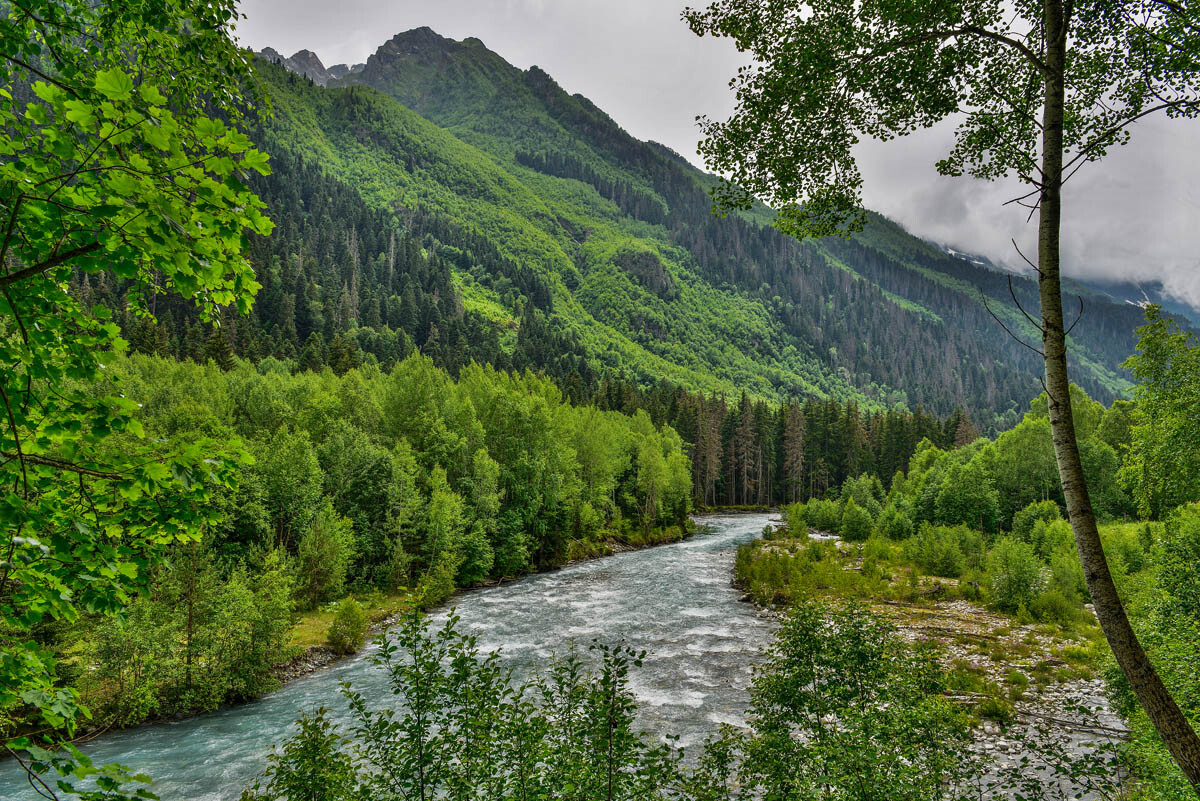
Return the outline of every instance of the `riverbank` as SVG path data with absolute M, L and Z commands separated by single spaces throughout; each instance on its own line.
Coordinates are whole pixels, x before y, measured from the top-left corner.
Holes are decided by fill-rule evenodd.
M 980 588 L 959 579 L 924 575 L 915 567 L 887 559 L 886 543 L 847 543 L 826 537 L 790 538 L 781 530 L 775 539 L 753 541 L 739 549 L 734 583 L 744 591 L 742 599 L 762 608 L 782 608 L 802 596 L 852 600 L 891 624 L 904 641 L 934 648 L 946 671 L 947 697 L 974 716 L 980 749 L 993 753 L 1002 763 L 1022 758 L 1022 739 L 1005 735 L 1010 723 L 1027 731 L 1043 726 L 1052 736 L 1077 745 L 1125 737 L 1127 729 L 1107 699 L 1105 682 L 1098 675 L 1108 648 L 1089 606 L 1073 617 L 1052 623 L 1031 621 L 1025 612 L 1013 616 L 987 607 L 979 600 Z
M 356 658 L 378 634 L 395 625 L 403 615 L 410 610 L 416 594 L 413 590 L 387 594 L 376 591 L 352 596 L 363 606 L 369 625 L 361 647 L 351 654 L 337 653 L 326 645 L 329 630 L 334 618 L 337 601 L 312 611 L 295 613 L 289 636 L 286 658 L 272 667 L 277 684 L 270 692 L 275 692 L 298 680 Z M 634 527 L 626 527 L 621 532 L 610 531 L 602 538 L 589 541 L 571 541 L 567 560 L 560 564 L 519 576 L 480 583 L 472 587 L 455 589 L 451 594 L 423 607 L 425 611 L 442 607 L 453 599 L 482 590 L 491 589 L 529 577 L 560 570 L 567 566 L 622 553 L 642 550 L 679 542 L 693 536 L 699 529 L 690 518 L 685 525 L 660 527 L 647 531 Z M 71 742 L 84 744 L 105 733 L 126 731 L 168 723 L 175 723 L 211 713 L 214 709 L 198 709 L 187 712 L 151 716 L 119 726 L 111 720 L 94 720 L 78 728 Z M 223 702 L 215 706 L 217 710 L 240 707 L 261 700 L 261 695 L 238 701 Z

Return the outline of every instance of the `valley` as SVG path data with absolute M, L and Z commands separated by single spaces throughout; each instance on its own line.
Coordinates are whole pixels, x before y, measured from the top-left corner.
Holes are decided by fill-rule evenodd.
M 694 117 L 703 140 L 687 155 L 628 131 L 654 131 L 567 88 L 580 74 L 535 66 L 562 41 L 419 26 L 425 17 L 364 0 L 319 15 L 332 30 L 352 21 L 361 29 L 334 48 L 302 2 L 289 12 L 234 0 L 0 0 L 0 409 L 0 798 L 99 801 L 524 801 L 1060 801 L 1064 798 L 1188 801 L 1200 790 L 1200 428 L 1200 343 L 1177 264 L 1111 264 L 1137 242 L 1073 263 L 1082 232 L 1110 241 L 1122 206 L 1102 232 L 1064 183 L 1118 146 L 1155 95 L 1174 119 L 1200 110 L 1200 6 L 1159 2 L 1128 18 L 1085 3 L 939 5 L 720 1 L 671 13 L 676 32 L 754 59 L 726 85 L 729 119 Z M 932 174 L 894 191 L 938 212 L 913 230 L 951 230 L 956 247 L 924 240 L 864 204 L 871 148 L 915 133 L 954 140 Z M 969 219 L 983 251 L 1004 225 L 973 208 L 983 182 L 1019 180 L 1038 243 L 1027 273 L 1011 273 L 961 239 Z M 581 3 L 479 9 L 550 29 L 593 12 Z M 635 53 L 631 20 L 605 9 L 630 60 L 692 52 Z M 279 25 L 242 42 L 237 30 L 274 14 Z M 892 181 L 914 165 L 888 161 Z M 401 30 L 380 43 L 361 31 Z M 693 86 L 671 99 L 699 104 Z

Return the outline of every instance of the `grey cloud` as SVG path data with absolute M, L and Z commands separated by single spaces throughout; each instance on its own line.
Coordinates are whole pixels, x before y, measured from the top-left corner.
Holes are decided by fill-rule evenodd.
M 314 50 L 326 65 L 360 62 L 395 33 L 424 25 L 453 38 L 477 37 L 518 67 L 541 66 L 567 90 L 588 96 L 636 137 L 661 141 L 697 163 L 695 116 L 725 117 L 733 106 L 727 83 L 743 59 L 728 42 L 694 37 L 678 17 L 685 0 L 338 0 L 245 0 L 239 37 L 256 50 L 270 45 L 287 56 L 303 48 Z M 1200 164 L 1195 155 L 1200 123 L 1152 119 L 1141 123 L 1130 146 L 1114 152 L 1101 164 L 1084 167 L 1067 188 L 1064 219 L 1064 261 L 1068 274 L 1090 278 L 1158 280 L 1173 294 L 1200 309 Z M 1036 232 L 1021 209 L 1002 204 L 1022 190 L 1016 183 L 989 183 L 937 176 L 933 165 L 947 150 L 954 128 L 940 126 L 916 136 L 887 143 L 864 143 L 857 152 L 864 173 L 866 205 L 900 222 L 913 233 L 963 251 L 976 252 L 1016 270 L 1023 266 L 1010 241 L 1015 238 L 1028 255 Z

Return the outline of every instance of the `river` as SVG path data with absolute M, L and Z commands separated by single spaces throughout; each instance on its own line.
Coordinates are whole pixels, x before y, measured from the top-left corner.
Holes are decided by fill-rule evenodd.
M 681 746 L 697 745 L 721 724 L 741 721 L 753 666 L 772 636 L 771 618 L 738 599 L 741 593 L 730 585 L 735 547 L 761 533 L 769 514 L 697 517 L 708 532 L 679 543 L 579 563 L 503 585 L 465 593 L 451 601 L 464 630 L 477 634 L 482 648 L 497 649 L 524 674 L 575 644 L 584 646 L 596 639 L 611 644 L 622 642 L 647 653 L 643 667 L 634 671 L 630 683 L 640 703 L 640 724 L 652 732 L 677 735 Z M 164 801 L 222 801 L 236 798 L 264 767 L 272 746 L 286 738 L 299 712 L 325 706 L 344 719 L 346 706 L 339 692 L 339 682 L 350 681 L 367 696 L 388 697 L 382 674 L 368 663 L 367 652 L 291 683 L 265 698 L 182 721 L 150 725 L 103 736 L 85 746 L 85 752 L 98 763 L 117 762 L 154 776 L 153 791 Z M 21 801 L 36 798 L 12 762 L 0 766 L 0 798 Z

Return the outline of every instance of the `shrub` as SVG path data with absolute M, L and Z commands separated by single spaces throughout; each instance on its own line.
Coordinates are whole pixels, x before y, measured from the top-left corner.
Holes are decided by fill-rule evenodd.
M 919 534 L 905 543 L 905 557 L 928 574 L 950 578 L 959 578 L 968 570 L 980 570 L 983 566 L 983 539 L 981 534 L 964 526 L 949 527 L 926 524 L 922 525 Z
M 893 546 L 887 539 L 877 536 L 873 536 L 866 541 L 863 550 L 863 555 L 865 559 L 886 562 L 892 561 L 893 551 L 898 549 L 898 546 Z
M 1014 537 L 1027 542 L 1031 542 L 1031 533 L 1036 522 L 1040 521 L 1047 523 L 1062 519 L 1059 507 L 1054 501 L 1046 500 L 1031 503 L 1014 514 L 1012 521 L 1011 532 Z
M 741 744 L 745 758 L 737 777 L 747 798 L 856 798 L 937 799 L 950 797 L 944 789 L 967 777 L 976 764 L 970 749 L 970 731 L 965 718 L 943 697 L 944 674 L 929 651 L 910 648 L 888 624 L 857 606 L 833 606 L 809 602 L 799 604 L 783 619 L 777 636 L 751 686 L 750 728 Z M 729 798 L 724 792 L 703 798 Z
M 1075 603 L 1080 603 L 1089 597 L 1083 570 L 1081 562 L 1074 551 L 1061 551 L 1051 556 L 1050 569 L 1050 580 L 1051 586 L 1069 600 Z
M 873 522 L 868 511 L 857 505 L 853 499 L 848 499 L 842 517 L 840 531 L 842 539 L 849 541 L 864 541 L 868 539 L 873 529 Z
M 327 646 L 337 654 L 350 654 L 356 652 L 362 646 L 368 626 L 368 620 L 363 608 L 355 599 L 347 597 L 339 604 L 327 636 Z
M 1005 723 L 1012 721 L 1014 717 L 1014 710 L 1012 705 L 1004 699 L 994 696 L 987 696 L 975 706 L 975 712 L 981 718 L 990 719 L 998 722 Z
M 1034 523 L 1029 541 L 1038 557 L 1044 561 L 1048 562 L 1053 554 L 1061 552 L 1075 552 L 1074 537 L 1070 524 L 1062 519 L 1049 522 L 1039 520 Z
M 355 798 L 356 774 L 352 758 L 345 748 L 350 742 L 338 732 L 335 725 L 328 718 L 326 709 L 322 708 L 310 714 L 306 712 L 298 722 L 298 731 L 268 758 L 269 766 L 260 780 L 242 796 L 243 801 L 272 801 L 284 798 L 300 801 L 348 801 Z
M 925 573 L 948 578 L 958 578 L 965 568 L 966 561 L 954 529 L 945 527 L 937 527 L 925 524 L 918 535 L 905 543 L 904 552 L 907 559 L 920 567 Z
M 883 512 L 877 524 L 877 531 L 884 536 L 896 541 L 905 540 L 912 536 L 914 532 L 914 525 L 910 516 L 904 511 L 894 506 L 889 506 Z
M 828 500 L 812 499 L 804 507 L 804 516 L 809 526 L 823 532 L 835 534 L 839 533 L 842 517 L 841 507 L 835 502 Z
M 988 555 L 987 562 L 989 593 L 994 606 L 1003 611 L 1013 613 L 1029 606 L 1036 597 L 1041 585 L 1041 565 L 1033 549 L 1029 544 L 1011 537 L 1000 539 Z
M 805 505 L 797 503 L 787 507 L 785 516 L 786 522 L 787 536 L 794 538 L 808 538 L 808 524 L 805 513 Z
M 1079 620 L 1080 611 L 1076 604 L 1065 595 L 1057 587 L 1051 587 L 1039 593 L 1030 606 L 1030 612 L 1038 621 L 1048 623 L 1068 624 Z
M 1102 540 L 1104 548 L 1111 560 L 1118 560 L 1126 573 L 1131 574 L 1141 572 L 1146 566 L 1146 552 L 1142 542 L 1142 537 L 1136 532 L 1119 529 L 1114 530 L 1106 530 L 1102 532 Z

